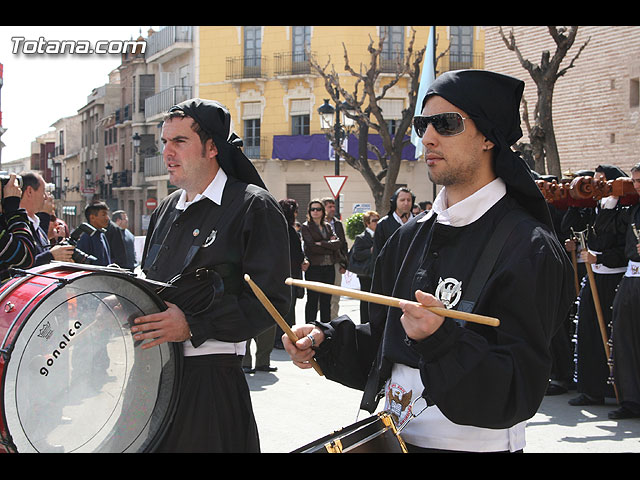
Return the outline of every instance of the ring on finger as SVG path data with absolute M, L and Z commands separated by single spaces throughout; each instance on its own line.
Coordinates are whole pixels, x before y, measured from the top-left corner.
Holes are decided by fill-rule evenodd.
M 315 340 L 312 334 L 310 332 L 309 334 L 305 336 L 311 341 L 311 347 L 314 347 L 315 345 Z

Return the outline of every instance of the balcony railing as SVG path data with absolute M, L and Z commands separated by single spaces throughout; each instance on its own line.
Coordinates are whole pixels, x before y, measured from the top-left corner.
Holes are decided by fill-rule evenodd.
M 236 80 L 254 78 L 266 78 L 266 61 L 265 57 L 255 57 L 242 56 L 238 57 L 227 57 L 226 62 L 226 80 Z
M 147 118 L 167 111 L 171 107 L 183 101 L 190 99 L 192 90 L 191 86 L 175 86 L 164 90 L 150 97 L 145 100 L 145 115 Z
M 146 58 L 149 58 L 161 51 L 168 48 L 174 44 L 179 43 L 189 43 L 193 41 L 193 26 L 168 26 L 150 36 L 147 41 L 147 46 L 145 54 Z
M 291 52 L 274 53 L 274 73 L 276 76 L 297 75 L 303 75 L 311 73 L 310 54 L 306 52 L 295 53 Z
M 244 154 L 250 159 L 266 159 L 266 149 L 267 141 L 266 137 L 260 136 L 262 137 L 247 140 L 246 138 L 244 141 L 244 145 L 242 149 Z
M 112 188 L 123 187 L 127 187 L 132 186 L 132 174 L 131 170 L 126 170 L 120 171 L 113 172 L 111 182 L 112 180 Z
M 383 51 L 380 56 L 379 61 L 380 68 L 383 73 L 395 73 L 404 67 L 405 57 L 405 52 L 395 52 Z
M 464 69 L 484 69 L 484 53 L 449 53 L 438 60 L 437 68 L 438 72 L 443 72 Z
M 168 173 L 165 166 L 162 153 L 152 156 L 144 158 L 144 169 L 145 177 L 154 177 L 161 176 L 169 174 Z
M 115 114 L 115 122 L 116 124 L 120 124 L 126 121 L 131 120 L 132 120 L 132 111 L 131 106 L 132 105 L 128 104 L 123 107 L 124 108 L 116 109 Z

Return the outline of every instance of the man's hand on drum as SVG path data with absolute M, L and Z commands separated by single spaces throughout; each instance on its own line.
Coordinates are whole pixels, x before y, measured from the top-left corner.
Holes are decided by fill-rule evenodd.
M 134 340 L 152 340 L 142 345 L 142 349 L 148 349 L 167 342 L 182 342 L 190 338 L 190 330 L 184 314 L 175 304 L 165 302 L 168 308 L 165 311 L 140 317 L 135 320 L 135 325 L 131 328 Z
M 55 260 L 60 261 L 67 262 L 71 262 L 73 261 L 72 257 L 75 247 L 71 245 L 56 245 L 50 248 L 50 252 Z
M 303 369 L 312 368 L 310 361 L 314 357 L 315 353 L 312 347 L 316 347 L 320 345 L 324 339 L 324 333 L 319 329 L 313 325 L 297 325 L 290 328 L 298 338 L 297 342 L 293 343 L 285 333 L 282 338 L 284 349 L 290 356 L 295 365 Z
M 415 341 L 420 341 L 430 336 L 441 326 L 445 318 L 433 313 L 429 310 L 413 302 L 405 301 L 401 301 L 400 304 L 403 314 L 400 319 L 403 327 L 408 337 Z M 416 299 L 420 304 L 430 307 L 443 307 L 444 305 L 437 298 L 430 294 L 418 290 L 416 293 Z

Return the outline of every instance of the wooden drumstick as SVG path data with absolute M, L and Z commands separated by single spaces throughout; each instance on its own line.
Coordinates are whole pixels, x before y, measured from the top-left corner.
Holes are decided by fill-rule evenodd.
M 333 295 L 342 295 L 368 302 L 400 308 L 400 302 L 405 301 L 397 298 L 337 286 L 316 282 L 288 278 L 285 283 L 289 285 L 293 285 Z M 428 307 L 416 302 L 412 302 L 431 311 L 436 314 L 441 316 L 497 327 L 500 323 L 499 319 L 491 317 L 438 307 Z
M 256 296 L 271 315 L 279 326 L 293 343 L 297 342 L 299 339 L 295 333 L 291 329 L 284 319 L 259 287 L 253 282 L 248 274 L 244 274 L 244 279 L 249 285 Z M 313 367 L 320 376 L 323 376 L 323 372 L 313 357 L 310 362 Z

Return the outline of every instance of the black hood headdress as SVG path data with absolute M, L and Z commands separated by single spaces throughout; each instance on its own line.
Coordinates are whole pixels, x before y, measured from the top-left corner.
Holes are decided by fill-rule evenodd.
M 512 196 L 537 219 L 553 228 L 552 221 L 547 204 L 540 190 L 536 184 L 530 169 L 524 160 L 511 148 L 522 136 L 519 107 L 525 85 L 523 81 L 513 77 L 489 71 L 479 70 L 461 70 L 446 72 L 437 78 L 430 86 L 422 103 L 423 110 L 428 98 L 433 95 L 440 96 L 468 114 L 482 134 L 494 144 L 494 171 L 506 183 L 508 193 Z
M 197 98 L 193 98 L 180 103 L 170 108 L 168 112 L 181 111 L 186 115 L 194 119 L 202 129 L 212 137 L 218 151 L 217 161 L 226 174 L 244 182 L 266 189 L 265 185 L 251 161 L 245 156 L 241 149 L 242 141 L 235 133 L 231 132 L 231 115 L 225 106 L 216 101 Z
M 596 167 L 595 171 L 604 173 L 607 181 L 622 177 L 627 177 L 628 175 L 626 173 L 616 166 L 603 164 Z

